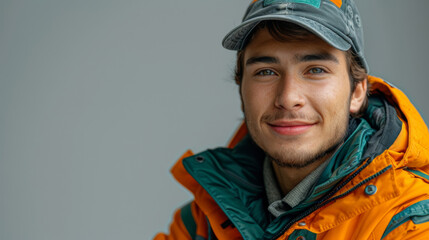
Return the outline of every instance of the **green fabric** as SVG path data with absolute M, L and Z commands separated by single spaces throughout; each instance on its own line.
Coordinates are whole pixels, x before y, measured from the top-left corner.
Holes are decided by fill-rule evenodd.
M 293 240 L 301 239 L 310 240 L 316 240 L 317 236 L 318 235 L 307 230 L 295 230 L 289 237 L 288 239 Z
M 197 229 L 195 221 L 193 217 L 191 207 L 191 203 L 189 203 L 184 206 L 181 209 L 180 213 L 182 221 L 191 237 L 191 239 L 196 239 L 196 229 Z
M 254 236 L 262 236 L 264 232 L 264 228 L 269 224 L 269 216 L 266 210 L 265 193 L 262 183 L 262 166 L 264 154 L 251 140 L 247 135 L 233 150 L 224 148 L 209 150 L 191 157 L 184 159 L 183 163 L 186 169 L 213 198 L 234 225 L 240 232 L 244 239 L 262 239 Z
M 429 200 L 423 200 L 412 205 L 403 210 L 399 213 L 394 216 L 390 222 L 384 233 L 382 237 L 382 239 L 388 235 L 388 234 L 401 225 L 411 220 L 416 224 L 424 223 L 429 221 Z
M 320 8 L 321 2 L 321 0 L 265 0 L 264 3 L 264 7 L 266 7 L 274 4 L 285 3 L 301 3 L 313 6 L 313 7 Z
M 380 118 L 374 116 L 377 111 L 384 111 L 384 105 L 383 101 L 380 97 L 376 96 L 371 96 L 373 97 L 370 97 L 369 105 L 368 106 L 365 115 L 365 119 L 369 122 L 371 126 L 383 126 L 385 123 L 386 117 Z
M 407 169 L 409 168 L 405 169 L 405 170 L 410 172 L 416 175 L 426 179 L 429 180 L 429 175 L 426 174 L 420 171 L 413 169 Z
M 333 156 L 318 181 L 317 185 L 309 196 L 309 202 L 314 201 L 326 193 L 344 177 L 354 171 L 363 161 L 362 156 L 366 148 L 367 142 L 375 132 L 366 120 L 361 119 L 361 122 L 355 130 L 336 153 Z

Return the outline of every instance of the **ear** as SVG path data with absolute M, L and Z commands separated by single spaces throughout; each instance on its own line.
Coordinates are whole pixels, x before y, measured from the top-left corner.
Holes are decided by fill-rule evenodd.
M 366 97 L 367 91 L 367 80 L 365 77 L 365 79 L 358 83 L 357 84 L 354 91 L 351 96 L 350 105 L 350 113 L 357 113 L 360 109 Z

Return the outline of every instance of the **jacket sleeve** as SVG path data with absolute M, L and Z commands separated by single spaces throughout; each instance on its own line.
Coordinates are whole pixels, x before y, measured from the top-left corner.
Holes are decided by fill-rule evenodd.
M 429 233 L 429 200 L 424 200 L 414 204 L 403 210 L 394 216 L 386 229 L 382 238 L 384 240 L 395 240 L 428 239 Z
M 177 240 L 202 239 L 207 239 L 207 225 L 205 216 L 194 202 L 190 202 L 179 209 L 174 213 L 173 221 L 170 225 L 169 234 L 160 233 L 155 236 L 154 240 Z

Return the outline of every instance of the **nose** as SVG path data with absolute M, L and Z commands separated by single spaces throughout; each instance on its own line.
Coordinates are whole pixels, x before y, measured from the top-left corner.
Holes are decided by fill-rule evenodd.
M 284 76 L 278 83 L 276 87 L 276 92 L 275 107 L 280 109 L 292 111 L 297 110 L 301 108 L 305 105 L 305 98 L 303 94 L 304 90 L 301 82 L 292 76 Z

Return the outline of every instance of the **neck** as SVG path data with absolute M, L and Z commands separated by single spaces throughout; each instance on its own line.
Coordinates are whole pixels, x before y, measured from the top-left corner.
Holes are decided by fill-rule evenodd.
M 287 194 L 306 177 L 311 173 L 318 167 L 330 158 L 334 153 L 327 155 L 315 162 L 307 166 L 298 168 L 294 167 L 290 167 L 280 166 L 274 161 L 272 161 L 272 164 L 278 183 L 283 195 Z

